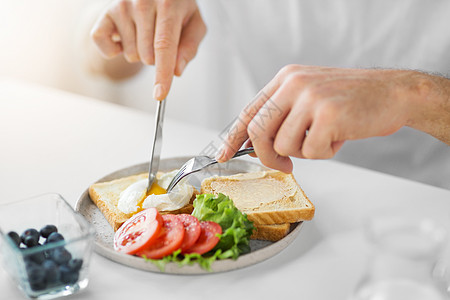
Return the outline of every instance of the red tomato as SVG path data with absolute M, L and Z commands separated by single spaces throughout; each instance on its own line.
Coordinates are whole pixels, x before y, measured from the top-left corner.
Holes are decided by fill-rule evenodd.
M 178 216 L 183 223 L 185 231 L 184 239 L 183 242 L 180 247 L 182 252 L 190 248 L 196 242 L 199 237 L 201 232 L 201 228 L 200 223 L 197 218 L 191 215 L 187 214 L 180 214 Z
M 194 253 L 203 254 L 209 251 L 214 248 L 219 241 L 219 239 L 216 235 L 222 233 L 222 229 L 220 225 L 214 222 L 210 221 L 200 221 L 201 231 L 200 236 L 195 244 L 191 247 L 182 253 Z
M 170 254 L 176 250 L 179 249 L 183 241 L 184 235 L 184 229 L 183 222 L 175 215 L 171 214 L 162 215 L 163 221 L 163 225 L 160 232 L 159 236 L 153 244 L 146 248 L 136 253 L 139 256 L 144 256 L 151 259 L 159 259 Z
M 128 254 L 133 254 L 146 248 L 154 242 L 158 238 L 163 222 L 163 218 L 155 208 L 148 208 L 136 214 L 126 221 L 116 232 L 114 236 L 114 249 L 117 251 Z

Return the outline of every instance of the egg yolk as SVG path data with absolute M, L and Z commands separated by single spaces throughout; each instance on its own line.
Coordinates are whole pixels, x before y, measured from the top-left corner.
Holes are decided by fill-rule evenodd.
M 153 182 L 151 187 L 146 196 L 154 194 L 157 195 L 165 194 L 168 192 L 165 189 L 160 186 L 155 182 Z
M 167 192 L 167 191 L 156 183 L 156 182 L 157 181 L 153 182 L 151 187 L 144 198 L 137 204 L 138 208 L 137 212 L 135 213 L 142 211 L 143 209 L 142 205 L 146 197 L 153 194 L 156 195 L 166 194 Z

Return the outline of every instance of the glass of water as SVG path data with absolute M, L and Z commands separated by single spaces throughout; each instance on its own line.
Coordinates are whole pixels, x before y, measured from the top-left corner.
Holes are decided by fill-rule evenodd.
M 446 242 L 446 230 L 431 219 L 410 217 L 399 215 L 387 215 L 378 217 L 369 220 L 366 227 L 366 233 L 372 247 L 366 271 L 353 296 L 353 300 L 397 300 L 402 299 L 413 300 L 417 299 L 438 300 L 448 299 L 445 282 L 436 275 L 435 269 L 440 253 Z

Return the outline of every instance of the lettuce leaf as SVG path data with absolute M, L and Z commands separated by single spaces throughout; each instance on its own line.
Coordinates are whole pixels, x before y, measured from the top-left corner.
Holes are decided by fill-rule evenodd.
M 165 272 L 165 266 L 171 262 L 176 263 L 180 267 L 187 265 L 192 265 L 196 263 L 200 265 L 200 267 L 208 271 L 212 271 L 211 266 L 214 261 L 217 260 L 221 253 L 221 250 L 218 250 L 211 255 L 201 255 L 197 253 L 194 253 L 181 255 L 181 250 L 179 249 L 171 254 L 160 259 L 151 259 L 143 257 L 145 260 L 150 262 L 154 264 L 159 268 L 161 272 Z
M 241 254 L 250 252 L 249 239 L 254 228 L 253 223 L 247 219 L 247 216 L 239 211 L 234 205 L 232 200 L 227 196 L 220 193 L 219 195 L 205 194 L 198 195 L 194 201 L 194 208 L 192 215 L 203 221 L 213 221 L 219 224 L 222 228 L 222 233 L 219 242 L 212 251 L 220 249 L 222 252 L 218 257 L 221 259 L 231 258 L 236 259 Z

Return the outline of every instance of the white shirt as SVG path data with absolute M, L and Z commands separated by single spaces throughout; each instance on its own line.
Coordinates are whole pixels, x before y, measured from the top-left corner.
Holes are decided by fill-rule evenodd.
M 267 0 L 198 0 L 200 10 L 209 30 L 200 47 L 196 57 L 187 67 L 181 78 L 175 78 L 168 99 L 166 115 L 221 131 L 231 122 L 262 87 L 286 64 L 296 64 L 367 68 L 404 68 L 448 75 L 450 71 L 450 1 L 445 0 Z M 346 142 L 334 159 L 450 189 L 450 147 L 427 134 L 405 127 L 393 135 Z M 153 69 L 147 68 L 150 72 L 144 72 L 131 81 L 122 86 L 123 103 L 151 111 L 155 107 L 148 99 L 151 94 Z M 198 141 L 200 152 L 211 141 Z
M 255 94 L 286 64 L 322 65 L 340 67 L 413 69 L 446 75 L 450 74 L 450 1 L 444 0 L 379 0 L 375 1 L 363 0 L 230 0 L 216 1 L 206 0 L 199 3 L 209 29 L 209 36 L 205 39 L 208 55 L 213 56 L 205 70 L 209 77 L 203 85 L 207 89 L 212 86 L 211 95 L 204 104 L 215 118 L 221 118 L 217 125 L 225 126 L 231 115 L 235 116 L 251 98 L 249 85 Z M 443 187 L 450 189 L 450 147 L 428 135 L 409 128 L 404 128 L 391 136 L 371 138 L 358 141 L 347 141 L 335 159 Z

